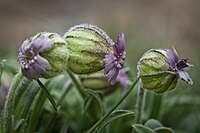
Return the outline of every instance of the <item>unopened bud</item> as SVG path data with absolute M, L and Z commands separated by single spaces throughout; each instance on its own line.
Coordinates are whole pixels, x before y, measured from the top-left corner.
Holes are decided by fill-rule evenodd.
M 30 38 L 25 40 L 19 50 L 18 61 L 20 62 L 23 75 L 29 79 L 48 78 L 54 77 L 55 76 L 66 70 L 67 66 L 67 62 L 69 57 L 69 52 L 65 41 L 62 37 L 55 33 L 41 32 L 43 33 L 39 33 L 34 36 Z
M 185 80 L 188 84 L 192 84 L 192 80 L 189 76 L 186 70 L 188 70 L 191 65 L 189 65 L 185 59 L 181 60 L 180 61 L 177 53 L 175 49 L 173 48 L 172 50 L 168 49 L 167 50 L 157 49 L 153 49 L 146 52 L 142 57 L 138 63 L 138 74 L 141 78 L 142 86 L 146 89 L 151 90 L 157 93 L 162 93 L 166 91 L 174 89 L 176 86 L 179 78 Z
M 110 83 L 114 84 L 116 78 L 119 72 L 119 70 L 123 68 L 125 61 L 125 51 L 124 34 L 121 35 L 120 34 L 116 43 L 114 43 L 104 31 L 97 27 L 93 25 L 87 24 L 82 24 L 73 27 L 67 32 L 65 33 L 64 37 L 67 43 L 68 43 L 70 54 L 68 66 L 74 73 L 79 74 L 91 74 L 103 69 L 104 69 L 105 75 L 108 75 L 108 79 Z

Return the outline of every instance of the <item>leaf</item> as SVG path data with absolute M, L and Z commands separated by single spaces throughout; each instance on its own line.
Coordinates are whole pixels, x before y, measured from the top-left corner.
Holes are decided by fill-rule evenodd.
M 24 77 L 23 77 L 16 90 L 14 95 L 13 106 L 12 104 L 13 108 L 17 108 L 15 107 L 21 102 L 19 102 L 22 97 L 22 96 L 25 91 L 25 89 L 26 91 L 32 81 Z
M 67 131 L 68 131 L 70 127 L 68 122 L 65 122 L 62 127 L 60 131 L 60 133 L 67 133 Z
M 97 102 L 99 106 L 101 114 L 102 116 L 103 114 L 105 109 L 104 108 L 102 100 L 99 95 L 100 94 L 98 94 L 94 91 L 90 89 L 87 89 L 87 91 L 90 95 L 94 97 L 94 98 Z
M 12 126 L 11 128 L 12 116 L 14 110 L 13 107 L 14 96 L 17 88 L 18 88 L 21 81 L 23 77 L 22 73 L 20 71 L 16 76 L 12 83 L 11 87 L 10 87 L 7 97 L 4 107 L 4 109 L 2 121 L 3 121 L 2 123 L 2 127 L 1 127 L 4 133 L 5 132 L 11 132 Z
M 104 126 L 105 127 L 117 119 L 127 116 L 131 115 L 132 117 L 134 114 L 135 113 L 129 110 L 118 110 L 114 111 L 100 126 L 99 127 L 98 133 L 99 131 L 100 133 L 102 129 L 103 131 Z
M 42 109 L 44 105 L 45 100 L 47 99 L 45 95 L 42 93 L 41 88 L 37 96 L 34 101 L 33 106 L 32 104 L 32 109 L 29 120 L 30 121 L 27 121 L 31 123 L 28 123 L 28 127 L 27 128 L 27 132 L 34 132 L 36 130 L 37 124 L 38 124 L 40 119 L 42 115 L 41 112 L 42 114 Z M 49 80 L 46 84 L 45 82 L 45 86 L 47 86 L 47 88 L 50 88 L 50 89 L 48 90 L 50 91 L 51 88 L 50 87 L 51 86 L 49 86 L 50 82 Z
M 159 121 L 154 119 L 151 119 L 147 121 L 147 122 L 143 125 L 152 129 L 157 133 L 173 133 L 175 132 L 171 129 L 163 126 Z
M 159 127 L 153 130 L 157 131 L 155 132 L 158 133 L 174 133 L 174 132 L 171 128 L 163 127 Z
M 33 102 L 34 102 L 35 96 L 39 93 L 37 92 L 41 89 L 37 86 L 36 82 L 33 82 L 29 84 L 29 85 L 23 93 L 23 94 L 19 100 L 17 106 L 15 108 L 15 114 L 17 117 L 17 119 L 24 118 L 24 119 L 28 117 L 28 114 Z
M 149 120 L 143 125 L 150 128 L 154 130 L 154 129 L 159 127 L 163 127 L 163 126 L 159 121 L 154 119 L 151 119 Z
M 21 119 L 17 120 L 16 119 L 14 115 L 12 115 L 12 129 L 15 131 L 23 124 L 24 120 L 25 119 Z
M 150 128 L 140 124 L 134 124 L 136 125 L 132 125 L 134 129 L 136 132 L 137 133 L 157 133 L 155 131 Z

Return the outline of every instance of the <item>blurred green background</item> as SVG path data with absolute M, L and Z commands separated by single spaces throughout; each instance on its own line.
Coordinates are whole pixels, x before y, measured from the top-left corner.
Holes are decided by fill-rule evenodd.
M 200 119 L 200 90 L 198 86 L 200 86 L 199 78 L 200 76 L 200 59 L 199 61 L 200 54 L 199 49 L 200 51 L 200 1 L 196 0 L 125 0 L 109 0 L 105 1 L 83 0 L 57 0 L 53 1 L 47 0 L 0 0 L 0 59 L 7 59 L 8 64 L 12 61 L 17 65 L 17 57 L 18 49 L 25 39 L 39 32 L 44 31 L 55 32 L 62 35 L 72 26 L 76 24 L 86 23 L 95 24 L 104 30 L 114 40 L 116 40 L 118 34 L 124 31 L 125 35 L 127 58 L 127 64 L 133 72 L 133 77 L 137 75 L 136 64 L 145 51 L 154 48 L 170 48 L 174 46 L 178 52 L 181 58 L 189 58 L 189 62 L 194 65 L 189 72 L 195 83 L 191 86 L 181 81 L 176 90 L 169 93 L 168 95 L 172 95 L 176 98 L 183 97 L 187 98 L 180 100 L 183 106 L 177 106 L 173 108 L 166 114 L 162 120 L 164 125 L 176 128 L 180 128 L 188 132 L 194 132 L 199 131 Z M 174 99 L 168 99 L 173 102 Z

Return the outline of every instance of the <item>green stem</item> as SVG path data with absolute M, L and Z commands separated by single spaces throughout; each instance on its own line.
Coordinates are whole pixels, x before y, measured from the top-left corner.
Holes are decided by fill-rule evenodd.
M 145 103 L 144 104 L 145 100 L 145 91 L 141 86 L 140 84 L 138 91 L 137 98 L 136 109 L 135 122 L 137 123 L 141 123 L 142 122 L 142 118 L 143 110 Z
M 47 97 L 51 103 L 56 112 L 58 112 L 57 107 L 55 102 L 46 88 L 39 79 L 37 81 L 40 86 L 42 89 L 42 90 Z
M 64 92 L 62 92 L 62 94 L 57 103 L 57 105 L 61 105 L 61 104 L 63 101 L 65 97 L 69 91 L 72 86 L 71 81 L 69 81 L 66 83 L 66 87 L 64 88 Z M 57 115 L 57 114 L 55 111 L 52 116 L 50 118 L 47 124 L 44 129 L 45 130 L 41 132 L 47 133 L 50 132 L 51 127 L 54 127 L 52 126 Z
M 3 120 L 3 125 L 1 126 L 4 126 L 0 128 L 2 129 L 3 127 L 4 131 L 2 132 L 8 133 L 6 132 L 10 132 L 11 128 L 10 125 L 11 127 L 11 117 L 13 109 L 12 104 L 13 106 L 13 100 L 15 92 L 19 84 L 23 77 L 22 73 L 20 71 L 16 76 L 14 80 L 13 81 L 8 93 L 6 102 L 5 102 Z
M 87 97 L 85 101 L 87 101 L 84 103 L 86 103 L 84 108 L 83 111 L 82 116 L 81 114 L 80 122 L 78 126 L 78 130 L 77 128 L 76 133 L 81 133 L 83 128 L 84 122 L 85 124 L 86 113 L 91 103 L 92 99 L 92 97 Z
M 71 72 L 68 68 L 67 70 L 68 74 L 71 79 L 78 90 L 83 99 L 86 95 L 86 94 L 84 90 L 84 88 L 80 82 L 79 78 L 78 80 L 78 77 L 75 76 L 72 72 L 72 70 Z
M 62 94 L 57 103 L 57 105 L 61 105 L 65 97 L 68 93 L 70 89 L 72 86 L 72 82 L 70 81 L 69 80 L 66 84 L 64 89 L 65 89 L 63 93 L 62 91 Z
M 150 117 L 149 118 L 159 119 L 160 115 L 160 113 L 163 99 L 162 101 L 163 97 L 163 95 L 158 95 L 152 94 L 153 96 L 153 100 L 150 102 L 152 103 L 151 108 Z
M 107 117 L 120 105 L 123 101 L 130 93 L 133 89 L 139 80 L 140 79 L 139 76 L 129 89 L 127 93 L 117 102 L 119 103 L 116 103 L 110 111 L 106 114 L 98 121 L 86 132 L 89 133 L 90 133 L 94 131 Z
M 7 60 L 2 60 L 0 63 L 0 88 L 1 86 L 1 81 L 3 70 L 4 66 L 4 62 Z

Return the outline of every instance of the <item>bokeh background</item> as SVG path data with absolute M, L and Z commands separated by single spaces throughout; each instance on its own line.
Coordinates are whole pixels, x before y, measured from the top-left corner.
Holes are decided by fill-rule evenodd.
M 171 110 L 171 112 L 162 119 L 163 124 L 174 128 L 179 128 L 189 132 L 195 132 L 199 131 L 200 119 L 200 87 L 200 79 L 199 81 L 200 73 L 200 59 L 199 61 L 200 53 L 200 1 L 196 0 L 116 0 L 97 1 L 93 0 L 57 0 L 53 1 L 47 0 L 0 0 L 0 59 L 7 59 L 7 62 L 11 61 L 17 63 L 17 55 L 18 49 L 24 40 L 38 32 L 45 31 L 54 32 L 63 35 L 71 26 L 82 23 L 87 23 L 94 24 L 105 30 L 115 41 L 118 34 L 124 31 L 125 35 L 127 58 L 127 64 L 133 72 L 133 76 L 137 75 L 136 66 L 137 62 L 144 52 L 153 48 L 171 48 L 173 45 L 177 50 L 182 58 L 189 58 L 189 62 L 195 66 L 189 72 L 194 82 L 193 86 L 188 86 L 185 82 L 180 82 L 176 90 L 168 95 L 181 95 L 195 97 L 192 100 L 192 105 L 186 98 L 185 105 Z

